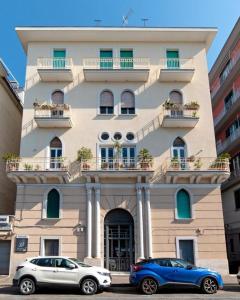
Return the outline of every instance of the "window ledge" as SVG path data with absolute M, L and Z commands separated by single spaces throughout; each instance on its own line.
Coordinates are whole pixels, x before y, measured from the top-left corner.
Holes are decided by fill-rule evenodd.
M 192 221 L 195 219 L 193 218 L 176 218 L 175 216 L 175 221 L 177 221 L 182 222 L 180 221 L 184 222 L 188 221 Z
M 100 117 L 104 116 L 108 117 L 109 116 L 116 116 L 116 114 L 102 114 L 98 113 L 97 116 L 102 116 Z

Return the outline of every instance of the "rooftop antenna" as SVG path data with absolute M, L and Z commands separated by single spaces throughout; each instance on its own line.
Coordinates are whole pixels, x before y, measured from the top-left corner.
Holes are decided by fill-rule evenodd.
M 128 20 L 131 14 L 132 15 L 133 14 L 133 10 L 130 8 L 128 12 L 125 16 L 122 17 L 123 21 L 122 24 L 123 26 L 127 26 L 128 24 Z
M 97 27 L 99 27 L 101 22 L 103 21 L 100 19 L 94 19 L 95 25 Z
M 141 21 L 143 22 L 143 26 L 146 27 L 146 23 L 150 20 L 147 18 L 142 18 Z

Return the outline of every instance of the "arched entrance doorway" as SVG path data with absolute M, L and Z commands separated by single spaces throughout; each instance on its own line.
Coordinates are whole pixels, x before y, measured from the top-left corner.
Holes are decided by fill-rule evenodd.
M 134 262 L 135 258 L 134 239 L 134 222 L 132 217 L 130 213 L 123 209 L 114 209 L 107 213 L 104 222 L 104 266 L 111 271 L 130 271 L 130 265 Z

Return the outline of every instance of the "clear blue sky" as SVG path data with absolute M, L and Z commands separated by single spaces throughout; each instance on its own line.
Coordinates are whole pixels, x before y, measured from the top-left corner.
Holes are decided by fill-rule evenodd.
M 94 19 L 102 19 L 101 26 L 122 26 L 122 16 L 127 13 L 131 7 L 133 12 L 129 19 L 129 26 L 143 26 L 141 18 L 150 18 L 146 26 L 181 27 L 194 27 L 198 26 L 207 27 L 218 27 L 219 31 L 217 36 L 209 52 L 209 68 L 213 64 L 220 50 L 232 29 L 239 16 L 240 8 L 240 0 L 133 0 L 28 0 L 2 0 L 0 8 L 0 56 L 5 62 L 20 83 L 24 84 L 26 58 L 14 29 L 17 26 L 94 26 Z

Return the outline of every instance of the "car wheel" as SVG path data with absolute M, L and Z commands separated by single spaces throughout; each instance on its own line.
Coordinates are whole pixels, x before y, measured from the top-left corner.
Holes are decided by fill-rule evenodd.
M 154 294 L 156 293 L 158 289 L 158 285 L 157 281 L 151 278 L 146 278 L 142 281 L 141 286 L 141 290 L 144 294 L 149 295 Z
M 29 295 L 34 293 L 36 288 L 35 283 L 32 279 L 29 278 L 25 278 L 21 280 L 19 287 L 21 294 L 25 295 Z
M 216 280 L 212 278 L 208 277 L 204 279 L 202 283 L 202 291 L 207 294 L 212 294 L 216 293 L 218 288 Z
M 83 294 L 88 295 L 92 295 L 96 293 L 98 288 L 97 285 L 96 281 L 94 279 L 90 278 L 86 278 L 86 280 L 85 278 L 81 284 L 81 290 Z

